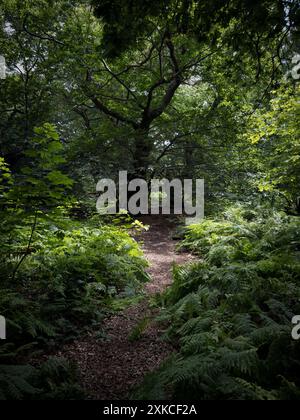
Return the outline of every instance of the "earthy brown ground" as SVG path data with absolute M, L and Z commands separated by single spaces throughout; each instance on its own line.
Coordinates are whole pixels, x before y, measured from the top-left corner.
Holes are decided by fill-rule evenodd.
M 154 310 L 149 307 L 149 299 L 145 298 L 142 302 L 119 313 L 105 320 L 104 325 L 104 332 L 107 338 L 106 340 L 99 340 L 96 333 L 91 333 L 83 339 L 74 343 L 59 354 L 77 362 L 81 373 L 82 384 L 88 395 L 97 400 L 115 400 L 128 398 L 131 389 L 142 381 L 146 373 L 155 370 L 160 364 L 173 350 L 171 346 L 161 340 L 162 333 L 161 328 L 153 319 L 156 315 Z M 193 258 L 188 254 L 179 254 L 175 252 L 176 243 L 172 238 L 172 231 L 174 226 L 167 218 L 150 216 L 142 219 L 143 223 L 151 225 L 149 231 L 142 233 L 137 239 L 143 243 L 144 254 L 150 265 L 148 270 L 152 280 L 147 284 L 145 289 L 148 296 L 161 292 L 171 284 L 172 278 L 171 272 L 173 263 L 185 263 Z M 135 341 L 129 340 L 130 335 L 137 324 L 146 317 L 150 317 L 151 321 L 139 339 Z

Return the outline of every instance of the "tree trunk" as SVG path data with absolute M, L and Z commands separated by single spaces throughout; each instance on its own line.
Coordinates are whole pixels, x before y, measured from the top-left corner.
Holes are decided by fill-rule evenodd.
M 153 146 L 153 141 L 149 136 L 149 130 L 144 130 L 140 129 L 136 130 L 135 141 L 135 146 L 133 162 L 133 171 L 129 178 L 133 179 L 136 178 L 140 178 L 149 181 L 151 178 L 151 167 L 150 169 L 151 161 L 151 154 L 153 150 L 154 144 Z

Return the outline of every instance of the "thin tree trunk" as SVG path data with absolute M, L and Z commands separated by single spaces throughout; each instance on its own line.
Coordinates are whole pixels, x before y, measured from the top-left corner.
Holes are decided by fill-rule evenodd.
M 37 210 L 35 213 L 33 226 L 32 227 L 31 232 L 28 243 L 27 248 L 25 252 L 18 263 L 13 273 L 12 278 L 13 282 L 15 280 L 16 276 L 17 273 L 24 261 L 29 254 L 30 249 L 32 242 L 34 233 L 36 228 L 37 222 L 37 212 L 38 214 Z

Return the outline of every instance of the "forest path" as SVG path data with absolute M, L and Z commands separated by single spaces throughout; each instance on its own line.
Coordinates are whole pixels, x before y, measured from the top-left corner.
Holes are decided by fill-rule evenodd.
M 74 343 L 62 351 L 60 355 L 76 361 L 79 367 L 83 387 L 91 398 L 99 400 L 110 400 L 126 399 L 131 389 L 142 381 L 146 374 L 156 369 L 161 363 L 173 350 L 171 346 L 161 340 L 162 331 L 154 320 L 157 311 L 149 307 L 149 297 L 165 290 L 172 283 L 172 263 L 184 263 L 193 259 L 191 255 L 184 253 L 175 253 L 176 243 L 172 238 L 172 233 L 174 226 L 169 220 L 163 217 L 146 216 L 140 220 L 150 226 L 149 230 L 138 236 L 137 240 L 141 242 L 145 256 L 149 263 L 148 271 L 151 277 L 151 281 L 145 285 L 146 298 L 139 303 L 124 310 L 108 318 L 104 322 L 103 330 L 105 339 L 100 339 L 95 332 Z M 129 338 L 135 327 L 147 319 L 151 320 L 147 324 L 140 337 L 134 341 Z

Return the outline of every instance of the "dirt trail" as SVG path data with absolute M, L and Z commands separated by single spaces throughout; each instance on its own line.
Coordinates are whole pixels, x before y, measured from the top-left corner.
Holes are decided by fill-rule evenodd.
M 104 330 L 107 340 L 98 340 L 94 333 L 73 344 L 63 351 L 61 355 L 77 362 L 79 366 L 83 386 L 86 391 L 93 399 L 104 400 L 126 399 L 132 387 L 140 383 L 147 372 L 155 370 L 160 364 L 172 351 L 171 346 L 161 340 L 162 332 L 157 324 L 152 321 L 137 341 L 130 341 L 129 337 L 136 325 L 148 315 L 151 319 L 156 315 L 150 308 L 147 298 L 144 301 L 109 318 L 104 323 Z M 174 262 L 184 263 L 193 258 L 187 254 L 179 254 L 175 252 L 176 242 L 172 240 L 172 231 L 174 226 L 167 219 L 160 217 L 149 217 L 142 218 L 143 223 L 151 225 L 149 231 L 143 233 L 138 240 L 143 242 L 143 249 L 150 266 L 148 270 L 152 280 L 145 286 L 146 294 L 150 296 L 164 290 L 172 283 L 172 266 Z

